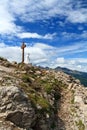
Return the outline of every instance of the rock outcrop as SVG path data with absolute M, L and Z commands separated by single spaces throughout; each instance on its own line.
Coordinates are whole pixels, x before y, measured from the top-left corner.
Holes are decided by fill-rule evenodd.
M 59 112 L 59 117 L 64 121 L 66 130 L 86 130 L 87 128 L 87 111 L 86 113 L 87 107 L 87 88 L 82 85 L 81 84 L 79 80 L 72 77 L 64 73 L 59 71 L 60 72 L 54 73 L 56 74 L 56 78 L 59 78 L 57 79 L 63 82 L 63 83 L 67 85 L 67 89 L 62 91 L 62 96 L 61 100 L 62 98 L 61 108 Z
M 87 130 L 87 111 L 86 113 L 87 107 L 87 89 L 82 85 L 81 84 L 79 80 L 74 78 L 71 76 L 66 74 L 61 71 L 56 72 L 53 70 L 46 70 L 42 68 L 38 67 L 35 67 L 31 65 L 19 64 L 14 65 L 14 66 L 9 63 L 11 67 L 6 67 L 6 61 L 7 63 L 6 59 L 0 66 L 0 130 Z M 3 66 L 4 64 L 5 62 L 5 66 Z
M 15 124 L 15 125 L 21 127 L 19 128 L 24 128 L 28 129 L 30 126 L 33 120 L 35 120 L 35 112 L 33 108 L 32 106 L 31 108 L 31 104 L 30 101 L 29 101 L 27 96 L 23 93 L 24 92 L 17 87 L 15 86 L 3 86 L 5 87 L 0 87 L 0 112 L 3 117 L 4 115 L 5 122 L 6 120 L 11 122 Z
M 28 96 L 19 88 L 15 86 L 2 86 L 4 87 L 0 87 L 0 130 L 2 129 L 7 130 L 15 130 L 16 128 L 22 130 L 39 130 L 37 129 L 46 130 L 51 130 L 51 127 L 53 127 L 55 126 L 50 126 L 53 125 L 50 123 L 57 123 L 57 119 L 56 121 L 54 121 L 56 117 L 54 113 L 53 114 L 53 110 L 51 114 L 53 115 L 49 115 L 49 113 L 41 110 L 43 109 L 41 107 L 38 103 L 36 108 L 33 106 L 32 105 L 31 100 L 29 100 Z M 47 99 L 49 96 L 49 99 L 48 100 L 52 103 L 50 104 L 54 104 L 54 101 L 52 101 L 53 96 L 49 95 L 48 97 L 46 93 L 44 93 L 44 95 Z M 55 129 L 57 124 L 52 124 L 56 126 L 55 127 Z M 4 127 L 3 125 L 4 123 Z M 7 125 L 8 124 L 10 125 Z

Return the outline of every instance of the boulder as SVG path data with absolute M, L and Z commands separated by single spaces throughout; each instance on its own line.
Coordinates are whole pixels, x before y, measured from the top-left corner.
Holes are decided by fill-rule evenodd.
M 13 124 L 21 128 L 29 129 L 32 123 L 35 119 L 35 113 L 34 108 L 33 108 L 29 99 L 24 93 L 21 89 L 15 86 L 3 86 L 5 87 L 0 87 L 0 115 L 1 113 L 3 117 L 5 115 L 4 119 L 13 123 Z

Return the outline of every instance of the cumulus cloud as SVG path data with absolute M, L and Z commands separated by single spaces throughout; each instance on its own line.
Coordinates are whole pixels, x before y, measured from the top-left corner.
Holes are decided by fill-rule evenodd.
M 87 8 L 83 7 L 84 1 L 80 0 L 81 1 L 65 0 L 61 0 L 63 1 L 57 0 L 42 0 L 44 1 L 38 0 L 21 0 L 23 1 L 17 0 L 18 1 L 12 0 L 13 1 L 7 0 L 3 0 L 1 1 L 0 2 L 0 36 L 4 37 L 9 35 L 9 36 L 13 35 L 20 39 L 25 38 L 29 38 L 46 39 L 51 40 L 56 37 L 56 33 L 49 33 L 42 35 L 35 32 L 36 33 L 27 32 L 24 27 L 24 26 L 21 25 L 28 23 L 27 24 L 31 22 L 33 23 L 36 21 L 42 20 L 42 22 L 46 22 L 45 24 L 47 24 L 47 19 L 48 20 L 55 17 L 58 18 L 65 18 L 65 23 L 69 22 L 74 24 L 77 23 L 87 23 Z M 30 59 L 33 64 L 39 64 L 39 65 L 43 64 L 44 66 L 55 67 L 60 65 L 61 66 L 72 68 L 79 70 L 87 71 L 87 67 L 86 66 L 87 62 L 87 58 L 83 58 L 69 59 L 63 58 L 66 56 L 68 57 L 69 55 L 78 54 L 82 54 L 83 52 L 87 52 L 87 42 L 78 42 L 71 45 L 64 46 L 60 47 L 54 47 L 43 43 L 39 43 L 33 44 L 31 47 L 27 46 L 25 53 L 25 54 L 30 53 Z M 10 61 L 15 60 L 19 62 L 21 61 L 21 51 L 20 47 L 11 45 L 9 46 L 3 42 L 1 43 L 0 44 L 0 56 L 2 56 L 10 60 Z M 63 32 L 61 35 L 66 39 L 76 39 L 83 38 L 81 39 L 87 38 L 87 31 L 83 31 L 80 34 Z M 63 21 L 57 21 L 59 26 L 63 27 L 65 26 Z M 80 30 L 85 30 L 81 27 L 77 28 Z M 23 24 L 19 25 L 19 20 Z
M 13 47 L 15 46 L 8 46 L 4 44 L 4 46 L 2 46 L 1 42 L 0 44 L 0 56 L 5 58 L 9 60 L 10 61 L 16 61 L 20 62 L 21 56 L 21 52 L 19 47 L 17 46 Z
M 47 34 L 43 36 L 36 33 L 24 32 L 25 33 L 20 33 L 16 35 L 20 38 L 31 38 L 44 39 L 53 39 L 56 34 L 56 33 L 51 34 Z
M 67 20 L 73 23 L 80 23 L 87 22 L 87 9 L 82 7 L 82 4 L 84 4 L 84 1 L 83 3 L 78 1 L 68 0 L 61 0 L 63 1 L 57 0 L 49 0 L 51 1 L 46 0 L 40 1 L 42 0 L 32 0 L 34 1 L 30 0 L 31 1 L 26 0 L 22 0 L 22 2 L 19 0 L 17 0 L 15 3 L 15 0 L 14 0 L 10 2 L 10 7 L 13 13 L 14 14 L 20 16 L 20 19 L 23 20 L 32 22 L 36 20 L 40 20 L 49 19 L 49 18 L 57 16 L 58 18 L 58 14 L 60 16 L 65 16 Z
M 32 63 L 36 64 L 37 63 L 38 64 L 39 62 L 39 64 L 43 62 L 45 62 L 49 59 L 49 55 L 47 58 L 47 54 L 50 53 L 48 51 L 51 47 L 50 46 L 38 43 L 30 47 L 28 45 L 26 49 L 25 47 L 25 56 L 28 52 L 30 55 L 30 59 Z M 0 43 L 0 56 L 4 57 L 11 61 L 15 61 L 14 60 L 18 62 L 21 62 L 21 50 L 22 52 L 21 47 L 17 46 L 11 46 L 7 45 L 4 43 Z
M 77 10 L 71 10 L 68 15 L 67 20 L 71 22 L 72 23 L 86 23 L 87 17 L 87 9 L 82 10 L 84 9 L 79 9 Z
M 68 40 L 69 39 L 86 39 L 87 37 L 87 31 L 85 30 L 84 29 L 81 33 L 77 33 L 73 32 L 69 33 L 70 32 L 62 32 L 61 35 L 63 38 Z M 78 29 L 83 29 L 81 27 Z
M 54 49 L 54 47 L 43 43 L 37 43 L 33 45 L 35 46 L 34 47 L 40 48 L 44 50 L 49 50 Z
M 65 60 L 64 57 L 60 57 L 56 59 L 56 62 L 59 64 L 64 64 Z
M 87 62 L 87 58 L 69 58 L 67 59 L 63 57 L 60 57 L 56 59 L 55 62 L 52 63 L 55 64 L 54 68 L 58 66 L 59 66 L 71 69 L 71 70 L 75 70 L 87 72 L 87 65 L 86 67 Z
M 69 48 L 64 50 L 64 48 L 58 48 L 48 45 L 47 45 L 43 43 L 37 43 L 31 46 L 27 46 L 25 49 L 25 57 L 28 52 L 30 55 L 30 62 L 36 65 L 41 65 L 46 67 L 47 66 L 53 68 L 58 67 L 56 66 L 66 67 L 72 69 L 82 71 L 86 71 L 87 73 L 87 58 L 65 58 L 65 54 L 62 53 L 64 52 L 68 55 Z M 21 48 L 17 46 L 9 46 L 4 43 L 0 43 L 0 56 L 4 57 L 11 61 L 14 61 L 21 62 Z M 74 47 L 73 49 L 73 55 L 74 53 Z M 59 51 L 60 49 L 60 53 Z
M 14 16 L 12 15 L 10 10 L 9 9 L 9 2 L 11 1 L 7 0 L 2 0 L 4 1 L 0 1 L 0 34 L 8 34 L 15 33 L 21 30 L 21 27 L 20 27 L 15 24 L 15 20 L 16 20 Z
M 82 6 L 84 4 L 84 0 L 82 5 L 82 3 L 82 2 L 70 0 L 61 0 L 63 1 L 57 0 L 49 0 L 51 1 L 46 0 L 40 1 L 42 0 L 21 0 L 23 1 L 17 0 L 18 1 L 12 0 L 13 1 L 7 0 L 2 0 L 4 1 L 0 1 L 0 34 L 6 33 L 7 34 L 15 33 L 15 34 L 19 32 L 21 33 L 22 32 L 24 28 L 20 26 L 18 26 L 16 22 L 19 18 L 22 22 L 33 22 L 37 20 L 44 20 L 49 19 L 53 17 L 65 17 L 66 19 L 66 21 L 68 21 L 72 23 L 87 23 L 87 8 L 85 8 Z M 46 38 L 50 37 L 50 34 L 48 34 L 44 37 Z M 24 37 L 24 34 L 22 34 L 23 36 L 21 37 Z M 28 34 L 27 34 L 25 35 L 30 35 Z M 39 37 L 38 34 L 37 36 Z
M 56 15 L 57 14 L 65 13 L 61 10 L 65 5 L 69 5 L 67 4 L 72 0 L 65 0 L 67 1 L 63 0 L 62 2 L 58 0 L 49 0 L 51 1 L 46 0 L 42 1 L 38 0 L 31 1 L 33 0 L 27 1 L 29 0 L 22 0 L 22 2 L 19 0 L 17 0 L 15 3 L 15 0 L 11 1 L 13 2 L 10 2 L 11 9 L 14 14 L 20 16 L 21 20 L 31 21 L 47 19 Z M 16 13 L 15 11 L 16 9 Z

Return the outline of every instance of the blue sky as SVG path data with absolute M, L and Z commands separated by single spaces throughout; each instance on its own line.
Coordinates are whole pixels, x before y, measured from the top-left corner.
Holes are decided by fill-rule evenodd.
M 20 47 L 23 41 L 24 41 L 27 46 L 25 49 L 25 56 L 28 52 L 30 55 L 30 62 L 36 65 L 48 66 L 54 68 L 58 66 L 65 67 L 76 70 L 83 71 L 87 72 L 87 1 L 85 0 L 53 0 L 15 0 L 17 1 L 13 0 L 12 1 L 8 0 L 2 0 L 4 1 L 0 1 L 0 56 L 2 56 L 6 58 L 11 61 L 14 61 L 21 62 L 21 49 Z

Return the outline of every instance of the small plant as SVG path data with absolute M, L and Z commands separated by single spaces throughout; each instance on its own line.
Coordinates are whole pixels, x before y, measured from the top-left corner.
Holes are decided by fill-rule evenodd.
M 71 100 L 71 104 L 74 104 L 74 95 Z
M 73 95 L 75 92 L 75 90 L 72 90 Z
M 30 81 L 29 75 L 25 74 L 27 75 L 23 75 L 22 77 L 22 80 L 27 83 L 31 83 L 31 79 Z
M 52 89 L 52 84 L 51 86 L 48 82 L 45 86 L 45 91 L 49 94 L 50 94 Z
M 49 103 L 46 99 L 42 97 L 38 97 L 37 103 L 43 108 L 47 110 L 48 109 L 49 109 L 50 104 Z
M 72 91 L 72 95 L 71 104 L 74 104 L 74 95 L 75 91 L 73 89 Z
M 51 128 L 54 129 L 55 129 L 56 125 L 54 121 L 53 121 L 51 125 Z
M 76 120 L 76 126 L 78 126 L 78 130 L 85 130 L 85 126 L 82 121 L 83 120 L 79 120 L 78 123 Z
M 74 107 L 73 108 L 72 106 L 71 111 L 73 114 L 77 112 L 76 111 Z

